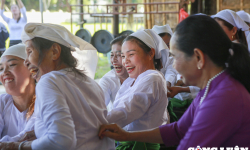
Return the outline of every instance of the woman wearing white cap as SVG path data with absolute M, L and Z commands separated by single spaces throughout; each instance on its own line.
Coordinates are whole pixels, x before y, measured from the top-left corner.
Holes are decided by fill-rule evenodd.
M 105 99 L 105 103 L 107 107 L 108 111 L 110 111 L 113 107 L 113 103 L 115 99 L 117 93 L 120 88 L 120 87 L 124 81 L 128 78 L 128 74 L 125 67 L 122 65 L 121 48 L 123 40 L 128 36 L 125 35 L 124 35 L 116 37 L 112 42 L 111 40 L 111 62 L 114 67 L 114 69 L 113 69 L 107 73 L 100 79 L 99 84 L 103 90 L 104 91 Z
M 0 126 L 1 140 L 0 138 L 1 145 L 0 147 L 4 145 L 8 145 L 8 143 L 1 143 L 4 142 L 16 142 L 26 133 L 24 132 L 30 131 L 34 129 L 35 118 L 33 114 L 34 109 L 35 95 L 35 80 L 31 76 L 30 71 L 23 65 L 25 58 L 26 60 L 25 45 L 23 44 L 18 44 L 8 48 L 3 54 L 0 61 L 0 80 L 5 88 L 7 93 L 0 95 Z
M 199 91 L 200 89 L 196 87 L 192 86 L 188 87 L 180 87 L 182 86 L 174 87 L 170 87 L 175 85 L 176 80 L 179 80 L 178 76 L 178 72 L 173 68 L 173 57 L 169 57 L 167 67 L 165 70 L 165 78 L 167 82 L 170 92 L 168 96 L 172 98 L 177 94 L 183 92 L 191 93 L 189 97 L 192 99 L 194 99 Z M 159 26 L 155 25 L 152 29 L 153 30 L 160 36 L 167 45 L 169 48 L 169 44 L 172 34 L 173 36 L 173 33 L 169 25 L 167 24 L 163 26 Z M 179 95 L 178 99 L 183 99 L 183 96 L 185 95 L 186 96 L 187 94 L 181 95 Z M 163 71 L 164 67 L 163 69 L 160 71 Z
M 225 32 L 231 41 L 232 41 L 244 44 L 244 45 L 248 46 L 247 39 L 246 40 L 247 34 L 244 33 L 249 31 L 249 27 L 234 11 L 227 9 L 226 9 L 217 13 L 216 15 L 212 16 L 219 24 Z
M 161 71 L 165 76 L 165 78 L 167 82 L 168 87 L 174 86 L 175 82 L 176 82 L 177 72 L 173 67 L 172 65 L 173 63 L 173 58 L 171 57 L 169 57 L 166 65 L 165 66 L 167 67 L 162 68 Z M 160 26 L 154 25 L 152 29 L 154 31 L 160 36 L 168 47 L 168 52 L 169 50 L 169 44 L 171 37 L 173 33 L 169 25 L 167 24 L 163 26 Z
M 247 25 L 250 26 L 250 15 L 243 10 L 236 12 L 237 15 L 243 20 L 244 20 Z
M 103 92 L 96 82 L 76 68 L 77 64 L 77 61 L 70 52 L 74 50 L 78 54 L 83 53 L 83 62 L 85 58 L 90 62 L 84 62 L 86 72 L 88 73 L 90 69 L 96 70 L 90 66 L 97 64 L 97 56 L 95 48 L 90 44 L 75 36 L 62 26 L 51 24 L 29 23 L 25 27 L 22 37 L 22 41 L 26 46 L 27 59 L 25 60 L 25 64 L 38 82 L 36 86 L 36 97 L 35 110 L 34 112 L 36 116 L 35 127 L 35 134 L 37 139 L 33 141 L 20 143 L 19 147 L 23 149 L 80 149 L 78 150 L 87 149 L 91 150 L 93 149 L 114 150 L 114 141 L 110 139 L 106 138 L 105 141 L 100 141 L 97 136 L 98 130 L 100 125 L 109 123 L 106 119 L 107 112 L 104 100 Z
M 168 119 L 166 110 L 167 106 L 167 90 L 166 81 L 163 75 L 159 70 L 162 68 L 162 64 L 166 64 L 167 58 L 169 54 L 167 50 L 167 47 L 163 40 L 152 30 L 148 29 L 142 31 L 138 31 L 128 36 L 124 41 L 122 48 L 122 62 L 126 69 L 130 77 L 126 79 L 121 86 L 117 94 L 113 105 L 114 107 L 108 114 L 107 120 L 111 123 L 116 123 L 123 127 L 128 131 L 139 131 L 154 128 L 162 124 L 166 124 Z M 159 149 L 159 145 L 149 143 L 125 142 L 118 146 L 117 149 L 120 149 L 132 147 L 136 150 L 143 149 L 146 147 L 153 150 Z

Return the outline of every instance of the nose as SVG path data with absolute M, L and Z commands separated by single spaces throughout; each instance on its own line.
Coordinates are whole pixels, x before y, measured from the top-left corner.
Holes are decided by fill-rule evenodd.
M 24 62 L 24 65 L 28 68 L 30 64 L 30 61 L 29 63 L 28 58 L 26 58 Z

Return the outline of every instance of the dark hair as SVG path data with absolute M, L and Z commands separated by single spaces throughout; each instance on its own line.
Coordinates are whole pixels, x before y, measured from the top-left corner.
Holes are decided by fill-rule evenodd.
M 161 33 L 157 35 L 161 36 L 159 37 L 165 37 L 163 36 L 168 35 L 170 37 L 172 36 L 168 33 Z
M 231 76 L 237 80 L 244 85 L 246 89 L 250 92 L 250 79 L 249 81 L 250 73 L 250 59 L 248 51 L 246 46 L 241 44 L 231 42 L 230 40 L 223 30 L 216 21 L 208 16 L 196 15 L 187 18 L 177 25 L 175 33 L 177 34 L 177 41 L 176 39 L 177 48 L 185 53 L 189 57 L 194 54 L 194 48 L 198 48 L 205 54 L 209 56 L 209 57 L 217 66 L 226 68 L 225 63 L 229 64 L 228 65 L 227 69 Z M 229 49 L 232 49 L 234 54 L 231 57 Z
M 123 42 L 129 41 L 134 42 L 137 44 L 138 44 L 139 47 L 143 49 L 146 54 L 148 54 L 151 50 L 152 49 L 148 46 L 142 41 L 136 37 L 132 36 L 127 36 L 129 37 L 125 38 Z M 163 67 L 162 66 L 160 59 L 154 59 L 154 63 L 155 69 L 159 70 Z
M 19 13 L 19 17 L 17 19 L 17 23 L 20 21 L 21 17 L 21 12 L 20 12 Z M 19 11 L 20 11 L 20 10 L 19 6 L 15 4 L 11 5 L 11 7 L 15 5 L 18 7 Z
M 76 68 L 77 64 L 77 62 L 76 58 L 72 55 L 71 50 L 70 48 L 56 42 L 48 40 L 43 38 L 37 37 L 36 37 L 32 39 L 33 44 L 36 49 L 39 53 L 39 60 L 38 65 L 40 65 L 44 58 L 46 54 L 46 50 L 47 52 L 51 47 L 53 44 L 57 43 L 61 48 L 60 60 L 61 62 L 59 63 L 63 63 L 66 64 L 70 69 L 71 67 L 72 71 L 78 74 L 83 77 L 85 76 L 82 72 L 82 71 Z
M 235 35 L 236 39 L 241 43 L 247 46 L 248 45 L 246 39 L 246 37 L 244 31 L 240 30 L 242 29 L 237 29 L 237 31 Z M 223 26 L 224 25 L 230 30 L 232 30 L 234 26 L 228 22 L 220 18 L 217 17 L 214 19 L 219 20 L 223 22 Z
M 119 36 L 112 40 L 110 43 L 111 47 L 113 44 L 119 43 L 117 44 L 122 45 L 123 40 L 129 35 L 122 35 L 120 36 Z

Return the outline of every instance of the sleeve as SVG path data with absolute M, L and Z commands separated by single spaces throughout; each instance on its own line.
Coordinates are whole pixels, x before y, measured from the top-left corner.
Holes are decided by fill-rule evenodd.
M 4 10 L 2 9 L 0 9 L 0 14 L 3 19 L 6 23 L 9 23 L 10 18 L 7 17 L 3 14 Z
M 99 84 L 102 89 L 104 93 L 105 99 L 105 104 L 107 107 L 110 102 L 111 98 L 111 94 L 110 85 L 108 81 L 107 82 L 106 78 L 101 78 L 99 82 Z
M 3 115 L 4 105 L 2 99 L 2 94 L 0 97 L 0 133 L 2 133 L 4 126 L 5 122 L 4 124 Z M 1 135 L 3 134 L 0 134 L 0 138 L 2 138 Z
M 140 84 L 143 85 L 136 89 L 136 92 L 132 93 L 127 93 L 131 96 L 125 96 L 126 100 L 121 99 L 117 99 L 116 98 L 115 103 L 117 102 L 119 104 L 108 113 L 107 120 L 111 123 L 115 123 L 122 127 L 126 126 L 127 125 L 137 119 L 143 116 L 145 113 L 149 108 L 152 102 L 151 100 L 153 99 L 157 99 L 158 93 L 160 90 L 157 86 L 157 82 L 145 82 Z M 120 97 L 123 98 L 125 97 Z
M 23 136 L 26 132 L 34 130 L 34 126 L 36 117 L 34 117 L 35 115 L 33 114 L 32 116 L 28 121 L 26 125 L 24 130 L 17 135 L 12 137 L 11 137 L 8 135 L 6 135 L 3 137 L 2 138 L 0 141 L 1 142 L 18 142 L 18 141 L 22 136 L 23 138 Z
M 74 123 L 71 115 L 70 110 L 65 97 L 60 90 L 56 85 L 55 79 L 48 76 L 40 80 L 36 87 L 36 91 L 37 97 L 35 107 L 36 115 L 39 115 L 46 129 L 46 133 L 42 136 L 32 142 L 32 149 L 75 149 L 76 143 L 76 136 Z M 58 79 L 61 77 L 57 77 L 58 82 L 64 82 Z M 64 87 L 59 87 L 62 88 Z
M 182 139 L 178 147 L 178 150 L 188 149 L 190 147 L 195 147 L 198 145 L 201 147 L 207 147 L 213 145 L 214 147 L 218 147 L 228 140 L 228 137 L 232 137 L 236 130 L 238 130 L 242 121 L 244 104 L 239 101 L 234 101 L 237 99 L 242 99 L 242 97 L 237 97 L 236 94 L 229 94 L 234 92 L 227 92 L 227 96 L 222 94 L 223 92 L 222 90 L 218 91 L 219 90 L 215 91 L 221 94 L 219 95 L 213 96 L 213 98 L 208 99 L 204 100 L 198 111 L 196 114 L 195 118 L 193 118 L 191 126 L 188 129 L 185 135 Z M 177 126 L 181 123 L 177 123 L 168 129 L 164 131 L 167 135 L 166 131 L 169 131 L 173 133 L 182 129 Z M 167 144 L 170 137 L 168 134 L 168 138 L 164 139 L 165 143 Z M 178 133 L 174 136 L 177 137 Z M 187 116 L 183 116 L 183 118 Z
M 196 97 L 200 90 L 201 89 L 195 86 L 189 86 L 190 92 L 191 95 L 193 99 Z
M 174 85 L 176 81 L 177 75 L 177 71 L 173 68 L 172 64 L 173 66 L 173 58 L 170 57 L 169 62 L 167 66 L 166 73 L 165 72 L 165 77 L 166 81 L 170 82 L 172 87 L 173 85 L 174 87 Z
M 27 23 L 26 9 L 25 7 L 24 7 L 20 9 L 21 14 L 22 13 L 24 21 Z
M 161 136 L 163 141 L 166 146 L 171 146 L 178 145 L 181 140 L 184 136 L 188 130 L 189 127 L 191 126 L 195 109 L 194 102 L 193 102 L 186 111 L 183 115 L 178 122 L 176 122 L 169 124 L 163 125 L 159 127 Z

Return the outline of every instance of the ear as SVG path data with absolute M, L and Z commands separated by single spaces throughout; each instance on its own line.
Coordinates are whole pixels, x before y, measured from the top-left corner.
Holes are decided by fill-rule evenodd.
M 237 27 L 233 27 L 232 32 L 232 33 L 234 37 L 237 32 Z
M 149 51 L 150 60 L 153 60 L 155 55 L 155 49 L 153 48 L 152 47 L 150 53 Z
M 194 56 L 197 61 L 197 67 L 198 69 L 202 69 L 204 67 L 205 61 L 205 55 L 204 54 L 200 49 L 196 48 L 194 50 Z
M 61 52 L 61 46 L 59 44 L 55 43 L 52 45 L 52 59 L 54 60 L 58 60 L 60 56 Z

